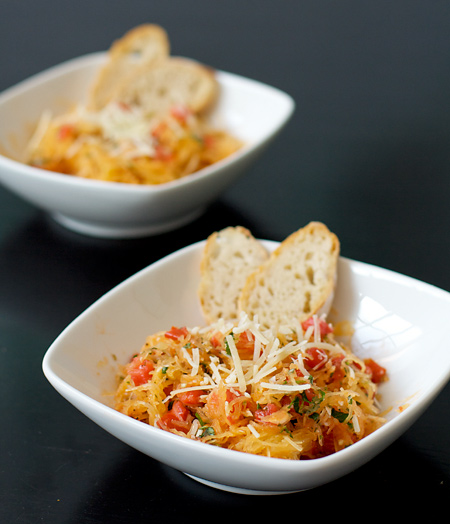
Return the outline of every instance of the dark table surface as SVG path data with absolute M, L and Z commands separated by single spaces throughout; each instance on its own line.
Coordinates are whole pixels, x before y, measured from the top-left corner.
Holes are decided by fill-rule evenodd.
M 134 240 L 93 239 L 63 229 L 38 210 L 0 187 L 0 394 L 2 410 L 0 440 L 0 523 L 130 523 L 163 521 L 197 522 L 222 516 L 261 519 L 272 508 L 277 519 L 320 517 L 324 508 L 328 517 L 354 520 L 372 514 L 385 518 L 388 500 L 393 500 L 399 516 L 412 515 L 422 503 L 433 515 L 436 508 L 444 508 L 450 493 L 450 385 L 443 390 L 426 413 L 398 440 L 368 464 L 341 479 L 311 491 L 272 497 L 234 495 L 206 487 L 126 446 L 95 425 L 59 396 L 43 376 L 41 364 L 45 351 L 61 331 L 90 304 L 121 281 L 152 262 L 227 225 L 243 224 L 261 238 L 280 240 L 312 219 L 325 222 L 339 237 L 343 256 L 385 267 L 450 290 L 450 3 L 442 1 L 342 1 L 338 2 L 270 1 L 109 1 L 3 0 L 0 5 L 0 91 L 65 59 L 106 48 L 130 27 L 150 21 L 167 28 L 174 54 L 190 56 L 215 67 L 262 81 L 288 92 L 297 102 L 296 112 L 286 128 L 260 160 L 196 221 L 170 233 Z

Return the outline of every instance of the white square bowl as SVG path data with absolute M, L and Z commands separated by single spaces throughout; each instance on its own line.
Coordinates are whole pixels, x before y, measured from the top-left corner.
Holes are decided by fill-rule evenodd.
M 144 269 L 109 292 L 91 306 L 68 326 L 49 348 L 43 360 L 43 370 L 48 380 L 62 396 L 105 430 L 139 451 L 208 485 L 233 492 L 255 494 L 274 494 L 305 490 L 327 483 L 346 474 L 364 464 L 398 438 L 422 413 L 450 379 L 450 294 L 432 286 L 394 272 L 344 258 L 339 259 L 338 282 L 332 313 L 332 321 L 347 320 L 353 323 L 355 330 L 352 343 L 354 353 L 363 358 L 371 357 L 388 369 L 389 381 L 380 386 L 383 410 L 390 408 L 385 425 L 361 441 L 333 455 L 309 461 L 293 461 L 258 456 L 221 448 L 180 437 L 137 421 L 114 410 L 109 394 L 116 389 L 115 379 L 118 364 L 124 364 L 141 348 L 147 335 L 175 326 L 195 326 L 204 324 L 197 297 L 200 259 L 205 242 L 200 242 L 172 254 Z M 264 241 L 268 249 L 273 249 L 277 243 Z
M 293 99 L 284 92 L 256 81 L 222 71 L 216 72 L 221 94 L 211 114 L 211 120 L 242 140 L 246 145 L 229 157 L 182 179 L 157 186 L 148 186 L 89 180 L 74 176 L 60 174 L 25 165 L 21 156 L 31 135 L 31 131 L 44 110 L 51 110 L 53 114 L 60 114 L 85 99 L 94 77 L 106 57 L 106 53 L 94 53 L 63 63 L 26 80 L 0 94 L 0 153 L 0 182 L 11 191 L 49 214 L 66 227 L 84 234 L 101 237 L 128 238 L 160 233 L 174 229 L 194 219 L 231 184 L 248 169 L 287 123 L 296 107 Z

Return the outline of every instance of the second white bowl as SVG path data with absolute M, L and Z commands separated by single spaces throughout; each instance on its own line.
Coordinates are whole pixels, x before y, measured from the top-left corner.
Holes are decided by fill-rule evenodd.
M 105 59 L 105 53 L 94 53 L 61 64 L 28 79 L 0 94 L 0 152 L 0 182 L 11 191 L 49 214 L 64 226 L 87 235 L 124 238 L 156 234 L 176 228 L 196 218 L 256 160 L 289 120 L 295 108 L 294 99 L 280 90 L 246 78 L 218 70 L 217 77 L 220 87 L 220 97 L 210 117 L 232 134 L 243 140 L 246 146 L 228 158 L 182 179 L 158 186 L 144 186 L 83 179 L 30 167 L 21 162 L 21 153 L 30 137 L 32 125 L 36 123 L 44 110 L 50 110 L 55 114 L 63 112 L 77 103 L 84 101 L 95 74 Z

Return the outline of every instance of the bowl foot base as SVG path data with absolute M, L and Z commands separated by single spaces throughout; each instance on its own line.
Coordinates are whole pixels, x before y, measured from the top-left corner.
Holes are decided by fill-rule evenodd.
M 287 491 L 277 491 L 255 490 L 235 487 L 221 484 L 206 480 L 186 473 L 184 474 L 194 480 L 210 487 L 224 491 L 238 494 L 255 495 L 280 495 L 294 493 L 303 490 Z
M 127 238 L 136 238 L 160 234 L 174 230 L 187 224 L 193 221 L 205 212 L 203 207 L 190 213 L 177 218 L 159 224 L 128 226 L 103 225 L 98 223 L 88 222 L 76 219 L 57 213 L 51 215 L 54 220 L 65 228 L 78 233 L 93 237 L 122 239 Z

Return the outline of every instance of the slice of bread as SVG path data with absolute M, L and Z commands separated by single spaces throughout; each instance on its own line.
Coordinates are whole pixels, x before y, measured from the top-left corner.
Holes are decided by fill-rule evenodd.
M 301 322 L 314 314 L 327 313 L 333 299 L 337 275 L 337 265 L 340 248 L 339 239 L 321 222 L 311 222 L 285 239 L 271 255 L 269 259 L 249 276 L 242 290 L 239 300 L 239 309 L 247 313 L 250 318 L 256 318 L 262 327 L 275 330 L 284 325 L 290 325 L 295 318 Z
M 108 59 L 97 75 L 89 95 L 88 107 L 93 110 L 100 110 L 117 97 L 118 91 L 122 85 L 127 84 L 140 69 L 151 67 L 156 63 L 167 58 L 170 53 L 170 45 L 168 37 L 164 29 L 157 25 L 151 24 L 143 24 L 132 29 L 112 44 L 108 52 Z
M 270 253 L 252 235 L 247 229 L 241 226 L 228 227 L 209 236 L 206 242 L 200 266 L 201 278 L 198 293 L 202 310 L 207 323 L 213 323 L 221 319 L 235 321 L 238 317 L 238 298 L 248 275 L 268 259 Z
M 195 113 L 199 113 L 207 109 L 215 100 L 218 93 L 218 83 L 212 70 L 201 64 L 191 59 L 176 57 L 171 57 L 166 60 L 160 61 L 149 67 L 143 67 L 136 71 L 131 81 L 123 82 L 117 94 L 118 99 L 124 103 L 139 106 L 149 115 L 167 112 L 173 105 L 180 105 L 188 108 Z

